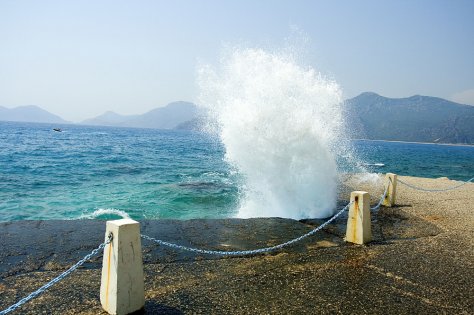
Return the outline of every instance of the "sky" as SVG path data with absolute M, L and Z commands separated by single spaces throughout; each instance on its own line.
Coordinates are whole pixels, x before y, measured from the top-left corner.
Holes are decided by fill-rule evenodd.
M 123 114 L 140 114 L 173 101 L 196 101 L 199 92 L 196 81 L 198 64 L 217 64 L 224 47 L 233 46 L 279 50 L 289 41 L 304 42 L 304 65 L 312 67 L 341 85 L 345 98 L 353 97 L 365 91 L 372 91 L 387 97 L 408 97 L 416 94 L 440 97 L 466 104 L 474 105 L 474 1 L 452 0 L 343 1 L 289 0 L 236 0 L 74 1 L 45 1 L 0 0 L 0 105 L 9 108 L 24 105 L 37 105 L 70 121 L 78 122 L 110 110 Z

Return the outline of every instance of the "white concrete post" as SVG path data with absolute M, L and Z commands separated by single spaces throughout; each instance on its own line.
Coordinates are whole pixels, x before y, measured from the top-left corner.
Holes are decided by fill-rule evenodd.
M 110 314 L 125 315 L 139 310 L 143 308 L 145 303 L 144 290 L 144 281 L 140 232 L 140 227 L 138 222 L 130 219 L 120 219 L 122 220 L 107 221 L 106 226 L 106 240 L 111 232 L 113 236 L 112 242 L 105 246 L 104 250 L 102 272 L 100 294 L 100 298 L 103 309 Z
M 387 194 L 382 204 L 383 206 L 392 207 L 394 204 L 395 206 L 396 198 L 397 176 L 398 175 L 391 173 L 387 173 L 385 177 L 384 190 L 388 187 Z
M 370 205 L 370 198 L 369 193 L 362 191 L 355 191 L 351 193 L 351 201 L 352 203 L 350 207 L 349 212 L 345 241 L 357 244 L 364 244 L 370 242 L 372 238 L 371 228 Z

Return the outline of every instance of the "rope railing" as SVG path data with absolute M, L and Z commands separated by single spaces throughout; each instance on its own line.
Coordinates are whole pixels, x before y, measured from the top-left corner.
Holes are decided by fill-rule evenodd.
M 112 241 L 112 235 L 109 235 L 108 239 L 97 247 L 97 248 L 93 250 L 88 254 L 67 270 L 41 287 L 27 296 L 23 298 L 14 304 L 2 311 L 0 311 L 0 315 L 4 315 L 9 313 L 15 310 L 27 302 L 37 297 L 43 293 L 49 288 L 62 280 L 82 265 L 87 261 L 98 254 L 104 247 Z
M 375 211 L 379 209 L 386 197 L 388 193 L 389 186 L 387 185 L 384 192 L 381 197 L 379 201 L 376 206 L 372 207 L 371 208 L 372 211 Z
M 298 242 L 314 234 L 322 229 L 326 226 L 333 221 L 345 211 L 349 208 L 352 203 L 348 203 L 344 208 L 339 211 L 324 223 L 305 234 L 281 244 L 269 247 L 251 250 L 233 251 L 222 251 L 201 249 L 189 247 L 168 242 L 145 235 L 141 235 L 142 238 L 164 246 L 176 249 L 181 250 L 203 254 L 213 255 L 230 256 L 243 256 L 252 255 L 270 252 L 290 245 Z
M 468 183 L 473 181 L 474 179 L 474 177 L 467 181 L 455 186 L 450 187 L 442 189 L 429 189 L 416 186 L 406 182 L 400 179 L 397 179 L 397 181 L 406 186 L 416 190 L 427 192 L 442 192 L 456 189 L 465 185 Z

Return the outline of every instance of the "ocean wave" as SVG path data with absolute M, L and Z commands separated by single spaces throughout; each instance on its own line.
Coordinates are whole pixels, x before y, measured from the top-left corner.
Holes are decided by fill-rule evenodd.
M 105 218 L 109 219 L 111 215 L 112 217 L 117 216 L 124 219 L 131 219 L 128 213 L 122 210 L 115 209 L 111 208 L 108 208 L 104 209 L 100 208 L 89 214 L 84 214 L 79 217 L 79 219 L 92 219 Z
M 369 166 L 371 166 L 382 167 L 386 165 L 383 163 L 365 163 L 364 165 Z

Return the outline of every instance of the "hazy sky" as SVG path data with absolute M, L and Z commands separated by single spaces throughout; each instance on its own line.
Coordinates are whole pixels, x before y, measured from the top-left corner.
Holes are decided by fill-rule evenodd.
M 78 121 L 112 110 L 122 114 L 138 114 L 177 100 L 196 101 L 196 68 L 199 62 L 215 64 L 220 57 L 223 45 L 235 45 L 276 49 L 283 46 L 295 26 L 311 40 L 306 48 L 306 63 L 340 83 L 346 97 L 352 97 L 364 91 L 373 91 L 388 97 L 404 97 L 416 94 L 436 96 L 474 105 L 474 1 L 449 0 L 347 1 L 258 0 L 118 1 L 43 1 L 0 0 L 0 105 L 8 107 L 35 104 L 68 120 Z

